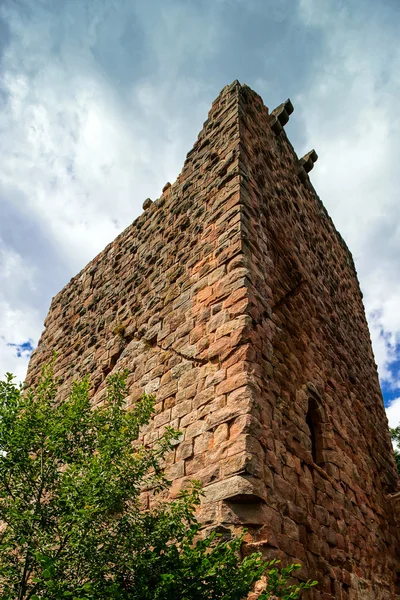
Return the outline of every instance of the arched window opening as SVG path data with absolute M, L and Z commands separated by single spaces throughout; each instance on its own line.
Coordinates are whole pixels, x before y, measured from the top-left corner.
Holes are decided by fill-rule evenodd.
M 322 449 L 323 451 L 322 436 L 321 413 L 317 401 L 312 397 L 310 396 L 306 418 L 306 422 L 310 432 L 311 451 L 313 462 L 319 466 L 323 466 L 323 462 Z

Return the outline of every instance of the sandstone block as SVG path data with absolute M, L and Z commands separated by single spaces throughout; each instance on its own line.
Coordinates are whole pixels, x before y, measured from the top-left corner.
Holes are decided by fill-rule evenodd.
M 226 394 L 233 391 L 238 389 L 246 385 L 250 380 L 250 376 L 247 372 L 243 372 L 229 378 L 222 382 L 216 387 L 216 391 L 217 395 Z
M 211 433 L 209 432 L 203 432 L 202 434 L 194 438 L 194 453 L 197 455 L 201 454 L 207 451 L 211 445 L 212 437 L 213 437 Z
M 266 500 L 267 498 L 265 489 L 261 481 L 254 478 L 237 475 L 226 480 L 210 484 L 204 488 L 205 496 L 205 502 L 215 502 L 219 500 L 247 498 L 249 500 L 253 498 L 257 499 Z
M 227 423 L 223 423 L 221 424 L 215 428 L 214 433 L 214 445 L 218 446 L 220 444 L 228 439 L 229 435 L 229 428 Z
M 189 424 L 186 428 L 185 435 L 185 440 L 189 440 L 194 437 L 202 434 L 205 430 L 206 424 L 204 420 L 200 420 Z
M 181 442 L 177 448 L 176 453 L 176 459 L 177 461 L 181 461 L 192 456 L 193 456 L 193 441 L 191 440 L 187 440 L 189 441 L 185 441 Z
M 169 409 L 159 414 L 155 415 L 153 419 L 154 427 L 157 428 L 170 422 L 171 420 L 171 410 Z
M 180 402 L 173 407 L 171 413 L 171 418 L 174 419 L 178 417 L 182 417 L 190 412 L 192 408 L 192 404 L 191 400 L 186 400 Z
M 194 408 L 198 408 L 203 405 L 209 403 L 215 396 L 215 394 L 214 387 L 207 387 L 198 394 L 193 398 L 193 406 Z

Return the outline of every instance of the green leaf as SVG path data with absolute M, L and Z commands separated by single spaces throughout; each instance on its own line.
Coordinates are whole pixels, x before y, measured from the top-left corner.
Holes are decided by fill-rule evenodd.
M 139 441 L 141 428 L 148 425 L 154 413 L 155 398 L 144 393 L 132 409 L 125 406 L 128 389 L 125 374 L 113 374 L 108 380 L 107 398 L 102 406 L 91 406 L 89 379 L 75 382 L 63 403 L 58 400 L 59 387 L 53 375 L 54 361 L 43 368 L 41 378 L 36 387 L 25 391 L 8 375 L 0 384 L 0 507 L 8 525 L 2 533 L 0 545 L 0 586 L 11 591 L 7 599 L 58 600 L 65 598 L 80 600 L 168 600 L 240 600 L 248 595 L 256 582 L 264 575 L 268 577 L 267 590 L 259 598 L 267 600 L 273 591 L 278 598 L 296 600 L 301 590 L 311 587 L 317 582 L 289 586 L 288 580 L 301 565 L 289 565 L 281 568 L 277 560 L 264 562 L 258 552 L 241 559 L 242 536 L 227 540 L 216 532 L 204 537 L 199 536 L 201 526 L 195 515 L 203 493 L 199 482 L 193 482 L 173 502 L 156 501 L 164 497 L 169 485 L 162 467 L 180 434 L 169 427 L 150 449 Z M 143 505 L 141 491 L 152 489 L 154 494 L 151 508 Z M 24 565 L 29 565 L 29 576 L 23 579 Z

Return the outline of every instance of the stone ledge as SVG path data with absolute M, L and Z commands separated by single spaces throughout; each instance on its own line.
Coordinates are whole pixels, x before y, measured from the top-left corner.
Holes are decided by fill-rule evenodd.
M 243 502 L 253 502 L 258 499 L 266 502 L 267 498 L 266 487 L 264 483 L 257 478 L 241 475 L 237 475 L 228 479 L 214 483 L 204 488 L 204 503 L 215 502 L 221 500 L 239 500 Z

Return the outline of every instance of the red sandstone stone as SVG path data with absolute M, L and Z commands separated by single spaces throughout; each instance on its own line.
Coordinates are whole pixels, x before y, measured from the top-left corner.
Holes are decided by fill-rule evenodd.
M 128 403 L 134 404 L 143 390 L 156 395 L 156 415 L 142 436 L 145 444 L 153 444 L 168 423 L 185 433 L 165 463 L 172 481 L 172 498 L 194 478 L 202 480 L 206 493 L 201 519 L 208 526 L 249 527 L 246 541 L 268 556 L 303 562 L 303 574 L 320 582 L 307 596 L 315 600 L 394 600 L 399 542 L 395 510 L 400 511 L 399 488 L 373 354 L 352 258 L 307 177 L 298 178 L 299 161 L 283 130 L 277 135 L 275 122 L 257 94 L 236 82 L 222 90 L 177 181 L 53 299 L 43 335 L 30 361 L 27 384 L 36 380 L 43 365 L 57 349 L 56 373 L 64 380 L 59 399 L 64 399 L 74 378 L 89 373 L 94 384 L 93 403 L 104 402 L 106 375 L 126 368 L 130 371 Z

